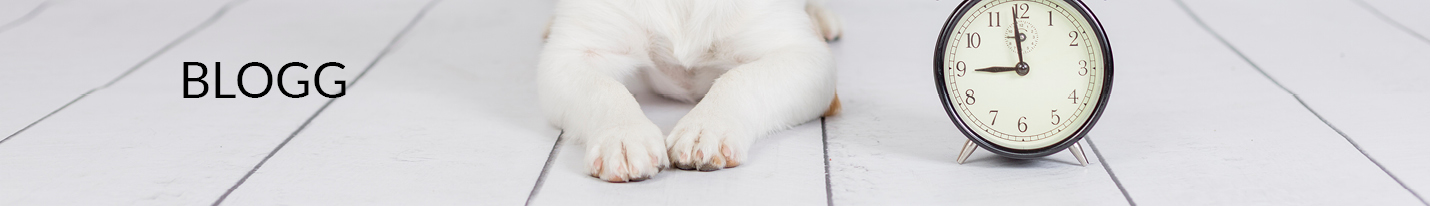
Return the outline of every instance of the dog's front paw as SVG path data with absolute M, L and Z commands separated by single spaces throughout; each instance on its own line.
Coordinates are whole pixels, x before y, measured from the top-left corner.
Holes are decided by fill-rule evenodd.
M 675 126 L 667 140 L 669 147 L 669 154 L 673 165 L 677 168 L 687 170 L 711 171 L 739 166 L 745 160 L 748 148 L 754 139 L 752 135 L 745 131 L 739 122 L 715 118 L 711 115 L 702 115 L 698 113 L 692 113 L 692 115 L 685 117 Z
M 643 127 L 637 126 L 617 127 L 606 129 L 598 134 L 587 139 L 585 161 L 592 176 L 610 182 L 634 182 L 646 180 L 668 166 L 669 159 L 664 151 L 664 141 L 661 137 L 660 130 L 653 125 Z

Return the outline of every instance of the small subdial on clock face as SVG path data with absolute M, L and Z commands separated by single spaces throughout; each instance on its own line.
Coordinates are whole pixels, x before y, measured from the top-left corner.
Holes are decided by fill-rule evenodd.
M 1016 34 L 1014 33 L 1022 34 L 1022 38 L 1002 38 L 1004 45 L 1010 50 L 1017 50 L 1017 46 L 1021 44 L 1023 53 L 1026 54 L 1035 50 L 1038 48 L 1039 42 L 1041 36 L 1038 31 L 1038 27 L 1034 26 L 1032 22 L 1021 21 L 1017 23 L 1019 31 L 1014 31 L 1014 26 L 1005 26 L 1004 29 L 1006 34 Z
M 944 75 L 948 97 L 967 129 L 993 144 L 1013 149 L 1031 150 L 1051 146 L 1073 136 L 1089 119 L 1101 97 L 1103 80 L 1103 52 L 1091 24 L 1076 8 L 1061 0 L 984 0 L 973 5 L 954 26 L 946 41 L 944 59 Z

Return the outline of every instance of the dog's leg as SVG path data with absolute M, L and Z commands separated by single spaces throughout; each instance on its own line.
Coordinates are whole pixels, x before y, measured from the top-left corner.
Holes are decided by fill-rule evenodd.
M 835 78 L 830 52 L 821 38 L 804 30 L 809 22 L 805 20 L 791 24 L 769 25 L 753 25 L 761 28 L 730 39 L 733 48 L 741 48 L 734 53 L 744 53 L 759 57 L 755 60 L 736 67 L 719 77 L 701 102 L 679 121 L 667 138 L 673 163 L 677 168 L 709 171 L 738 166 L 748 158 L 747 151 L 756 139 L 776 130 L 792 127 L 818 117 L 829 109 L 834 95 Z
M 831 42 L 839 40 L 842 36 L 842 21 L 838 16 L 826 7 L 826 0 L 810 0 L 806 2 L 806 12 L 813 23 L 816 29 L 826 42 Z M 831 102 L 829 107 L 823 115 L 827 117 L 836 115 L 843 109 L 836 94 Z
M 564 138 L 582 143 L 586 148 L 585 162 L 592 176 L 611 182 L 641 181 L 653 176 L 670 163 L 665 152 L 665 143 L 660 129 L 645 116 L 631 93 L 617 78 L 635 72 L 638 61 L 622 51 L 609 51 L 579 46 L 566 36 L 553 35 L 551 41 L 543 51 L 538 67 L 538 91 L 549 120 L 562 129 Z
M 809 16 L 815 27 L 826 41 L 837 41 L 842 35 L 842 23 L 837 15 L 836 15 L 825 6 L 825 1 L 821 0 L 811 0 L 806 3 L 806 12 Z

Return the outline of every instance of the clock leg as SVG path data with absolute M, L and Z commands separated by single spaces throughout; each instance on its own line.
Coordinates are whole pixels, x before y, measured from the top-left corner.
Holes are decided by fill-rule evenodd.
M 977 145 L 972 141 L 970 140 L 966 140 L 965 144 L 959 156 L 958 156 L 956 161 L 960 164 L 964 163 L 969 156 L 977 149 Z
M 1075 143 L 1068 148 L 1076 158 L 1082 166 L 1086 166 L 1087 165 L 1087 161 L 1082 149 L 1079 141 L 1079 143 Z

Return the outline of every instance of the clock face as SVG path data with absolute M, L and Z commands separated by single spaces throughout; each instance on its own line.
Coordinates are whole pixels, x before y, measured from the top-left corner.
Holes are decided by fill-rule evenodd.
M 1002 153 L 1037 153 L 1041 156 L 1059 151 L 1081 138 L 1091 126 L 1105 104 L 1106 93 L 1111 83 L 1111 58 L 1101 28 L 1079 3 L 1063 0 L 971 0 L 964 3 L 945 26 L 936 64 L 942 98 L 950 114 L 963 131 L 981 145 Z

